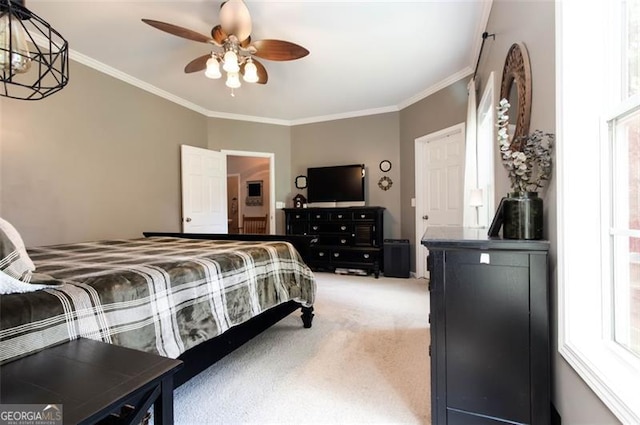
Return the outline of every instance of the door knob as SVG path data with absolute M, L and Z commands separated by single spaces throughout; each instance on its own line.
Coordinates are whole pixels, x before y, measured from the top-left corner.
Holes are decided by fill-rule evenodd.
M 192 219 L 188 217 L 184 220 L 187 222 L 191 222 L 192 220 Z
M 429 218 L 429 216 L 428 215 L 425 215 L 422 217 L 424 220 L 428 220 Z

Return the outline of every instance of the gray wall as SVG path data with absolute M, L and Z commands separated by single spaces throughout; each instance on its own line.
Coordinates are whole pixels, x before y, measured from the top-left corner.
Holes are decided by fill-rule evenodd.
M 273 153 L 275 164 L 275 201 L 289 201 L 291 188 L 294 184 L 291 175 L 291 129 L 287 126 L 214 118 L 209 118 L 207 122 L 208 134 L 208 149 L 221 150 L 221 149 L 254 152 Z M 284 215 L 282 211 L 276 209 L 276 233 L 284 233 Z
M 292 127 L 292 136 L 291 171 L 293 176 L 306 175 L 307 167 L 313 167 L 364 163 L 366 171 L 366 182 L 365 197 L 367 205 L 385 207 L 384 224 L 384 238 L 399 238 L 401 231 L 400 195 L 402 190 L 401 177 L 401 168 L 399 150 L 399 113 L 388 113 L 383 114 L 302 125 Z M 385 192 L 377 186 L 378 181 L 383 175 L 389 176 L 393 182 L 392 187 Z M 379 170 L 379 162 L 386 159 L 392 163 L 392 168 L 387 174 Z M 306 190 L 297 190 L 293 184 L 287 205 L 292 207 L 290 199 L 297 193 L 302 193 L 306 198 Z
M 411 206 L 411 198 L 415 198 L 415 139 L 428 134 L 462 123 L 466 121 L 467 101 L 467 91 L 466 87 L 469 79 L 465 78 L 400 111 L 400 155 L 402 188 L 401 195 L 401 219 L 402 227 L 401 238 L 410 240 L 411 254 L 411 270 L 415 271 L 415 244 L 421 242 L 415 240 L 415 208 Z
M 181 213 L 179 164 L 179 144 L 207 147 L 206 117 L 72 61 L 69 86 L 47 99 L 31 102 L 2 98 L 1 134 L 2 216 L 16 226 L 29 246 L 112 238 L 141 237 L 144 230 L 179 231 Z
M 499 85 L 507 51 L 514 42 L 522 42 L 526 45 L 530 57 L 532 74 L 532 102 L 530 131 L 538 129 L 555 133 L 556 124 L 555 119 L 555 22 L 554 3 L 550 1 L 525 1 L 494 0 L 487 28 L 487 32 L 496 34 L 495 41 L 488 38 L 479 69 L 479 94 L 483 91 L 489 72 L 494 71 Z M 557 244 L 556 183 L 553 177 L 544 197 L 545 209 L 545 237 L 551 241 L 550 263 L 552 319 L 552 398 L 564 425 L 615 424 L 619 422 L 601 401 L 560 355 L 557 351 L 557 283 L 556 260 Z M 509 189 L 509 183 L 506 172 L 500 159 L 496 155 L 496 197 L 500 199 Z

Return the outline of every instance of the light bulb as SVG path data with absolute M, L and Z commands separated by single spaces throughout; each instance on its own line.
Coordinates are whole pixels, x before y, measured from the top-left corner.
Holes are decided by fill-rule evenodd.
M 257 72 L 257 68 L 255 64 L 250 58 L 246 64 L 245 63 L 244 69 L 244 73 L 243 77 L 245 81 L 251 83 L 255 83 L 257 82 L 259 78 Z
M 206 63 L 206 67 L 205 76 L 212 79 L 216 79 L 221 78 L 222 75 L 220 71 L 219 64 L 218 60 L 214 57 L 212 57 L 208 59 Z
M 223 69 L 227 72 L 235 73 L 239 72 L 239 68 L 238 59 L 236 54 L 233 50 L 228 50 L 224 56 L 224 60 Z
M 24 73 L 28 71 L 31 65 L 31 60 L 25 30 L 18 18 L 8 13 L 4 13 L 0 18 L 0 69 L 5 71 L 10 69 L 18 73 Z
M 242 85 L 239 78 L 239 74 L 236 72 L 229 72 L 227 75 L 227 79 L 225 84 L 229 87 L 233 89 L 234 88 L 238 88 Z

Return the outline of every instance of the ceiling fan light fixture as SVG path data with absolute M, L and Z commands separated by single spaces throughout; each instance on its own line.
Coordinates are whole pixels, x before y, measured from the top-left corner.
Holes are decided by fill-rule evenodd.
M 239 72 L 238 55 L 232 50 L 227 50 L 224 56 L 224 61 L 223 68 L 226 72 L 231 73 L 235 73 Z
M 242 85 L 241 84 L 238 72 L 229 72 L 227 75 L 227 79 L 225 83 L 228 87 L 233 89 L 238 88 Z
M 251 83 L 256 83 L 259 79 L 257 72 L 257 67 L 253 62 L 250 57 L 244 67 L 244 73 L 243 78 L 246 82 Z
M 212 79 L 217 79 L 221 78 L 222 75 L 220 69 L 218 60 L 214 57 L 212 57 L 207 60 L 206 65 L 205 77 Z

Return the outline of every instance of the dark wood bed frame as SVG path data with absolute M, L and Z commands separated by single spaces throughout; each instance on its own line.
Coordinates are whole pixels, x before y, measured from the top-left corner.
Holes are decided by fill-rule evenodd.
M 265 311 L 259 315 L 240 325 L 233 327 L 222 334 L 190 349 L 183 353 L 179 358 L 185 364 L 174 376 L 174 386 L 178 387 L 228 354 L 299 308 L 303 311 L 301 317 L 305 328 L 311 328 L 313 317 L 313 307 L 305 307 L 294 301 L 289 301 Z M 223 240 L 262 241 L 288 241 L 298 250 L 302 257 L 305 258 L 309 249 L 315 237 L 298 235 L 268 235 L 246 234 L 211 234 L 187 233 L 144 232 L 145 237 L 159 236 L 164 237 L 177 237 L 193 239 Z

